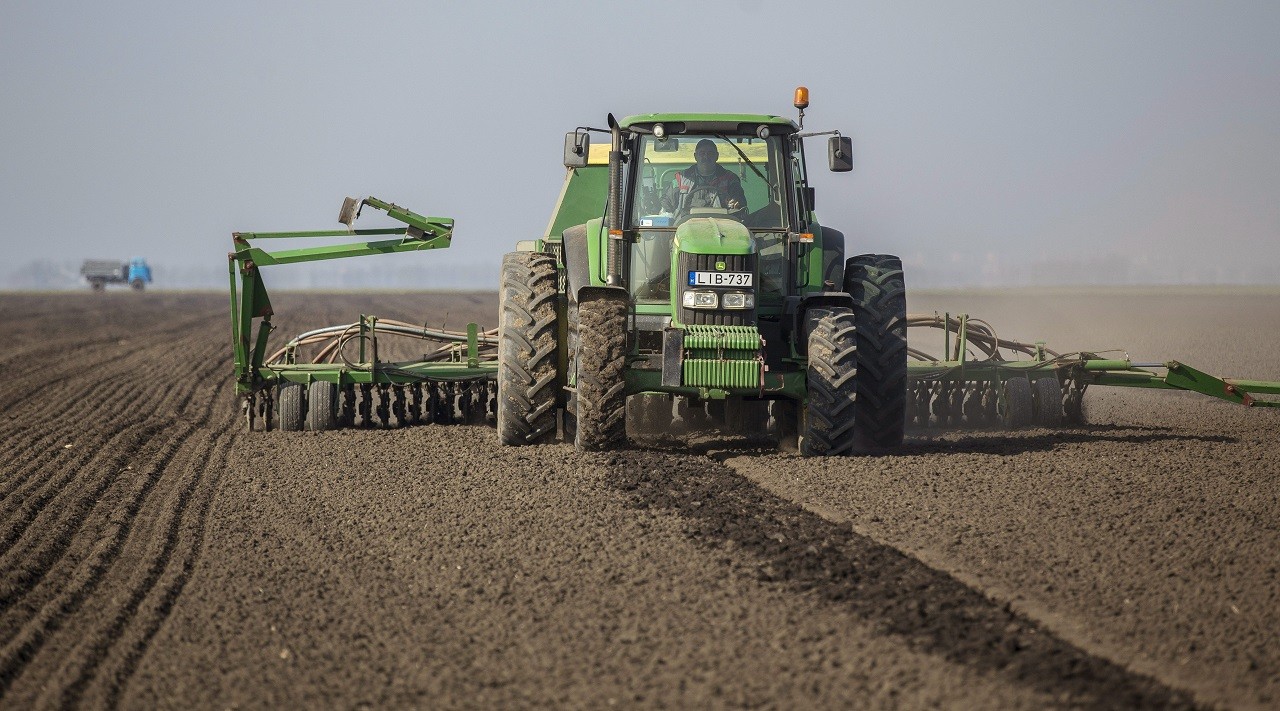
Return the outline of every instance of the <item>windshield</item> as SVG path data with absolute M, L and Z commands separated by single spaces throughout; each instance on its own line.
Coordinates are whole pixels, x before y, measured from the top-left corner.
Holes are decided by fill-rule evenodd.
M 784 229 L 782 162 L 785 153 L 779 149 L 779 138 L 733 137 L 710 135 L 686 134 L 660 141 L 649 134 L 641 137 L 636 164 L 640 167 L 630 223 L 634 227 L 675 227 L 680 221 L 696 214 L 728 216 L 753 229 Z
M 734 219 L 751 229 L 758 241 L 761 304 L 781 300 L 786 278 L 785 215 L 784 163 L 791 157 L 781 138 L 731 137 L 716 135 L 683 134 L 660 142 L 651 135 L 641 136 L 635 165 L 640 166 L 628 225 L 636 230 L 637 238 L 632 251 L 631 280 L 637 300 L 651 302 L 670 299 L 670 272 L 675 228 L 687 218 L 705 216 Z

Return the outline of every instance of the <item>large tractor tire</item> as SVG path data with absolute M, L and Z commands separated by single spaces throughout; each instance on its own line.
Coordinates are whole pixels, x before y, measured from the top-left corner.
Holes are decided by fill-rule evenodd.
M 855 452 L 856 436 L 855 408 L 858 375 L 857 343 L 855 317 L 848 309 L 828 309 L 826 314 L 819 317 L 808 338 L 807 402 L 804 407 L 800 430 L 799 451 L 803 456 L 824 456 L 847 455 Z
M 304 384 L 293 382 L 284 382 L 279 387 L 277 397 L 277 404 L 279 420 L 279 428 L 284 431 L 300 431 L 304 429 L 306 406 Z
M 507 253 L 503 259 L 500 289 L 497 426 L 500 442 L 505 445 L 524 445 L 551 442 L 556 434 L 558 320 L 556 304 L 558 294 L 556 261 L 552 255 L 530 252 Z
M 571 325 L 575 330 L 576 352 L 572 354 L 575 379 L 573 403 L 574 415 L 575 447 L 580 450 L 597 451 L 616 448 L 625 442 L 626 407 L 625 371 L 627 347 L 626 317 L 627 301 L 625 295 L 597 292 L 581 296 L 576 307 L 576 317 Z
M 906 292 L 901 260 L 896 256 L 868 254 L 851 257 L 846 264 L 844 288 L 854 299 L 857 336 L 857 398 L 854 406 L 855 422 L 853 450 L 858 453 L 877 453 L 902 445 L 906 420 L 907 388 Z

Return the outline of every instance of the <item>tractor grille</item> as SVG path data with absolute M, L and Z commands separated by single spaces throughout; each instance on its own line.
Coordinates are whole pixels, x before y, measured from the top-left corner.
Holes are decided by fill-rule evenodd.
M 688 290 L 688 272 L 693 271 L 716 271 L 716 262 L 723 261 L 726 265 L 725 272 L 749 272 L 753 274 L 753 283 L 758 286 L 759 278 L 756 255 L 715 255 L 680 253 L 678 263 L 678 282 L 680 286 L 675 297 L 677 304 L 683 304 L 684 293 Z M 681 305 L 679 313 L 681 322 L 688 325 L 707 325 L 752 326 L 756 324 L 756 313 L 754 309 L 713 310 L 685 308 Z M 744 291 L 739 288 L 715 287 L 698 287 L 702 289 L 711 289 L 722 293 L 726 291 Z M 759 299 L 758 288 L 754 287 L 750 290 L 756 294 L 757 304 Z

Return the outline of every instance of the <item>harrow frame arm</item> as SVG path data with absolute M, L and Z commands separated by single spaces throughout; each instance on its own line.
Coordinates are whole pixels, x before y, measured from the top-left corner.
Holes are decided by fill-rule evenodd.
M 970 328 L 971 318 L 966 314 L 940 316 L 935 313 L 932 317 L 919 314 L 907 316 L 908 327 L 933 327 L 944 331 L 943 348 L 948 360 L 934 360 L 918 349 L 908 350 L 917 359 L 908 363 L 908 376 L 912 380 L 1001 382 L 1014 375 L 1031 379 L 1052 376 L 1063 382 L 1072 381 L 1082 386 L 1095 385 L 1175 390 L 1193 392 L 1249 407 L 1280 407 L 1280 400 L 1258 399 L 1254 395 L 1280 395 L 1280 382 L 1217 377 L 1175 360 L 1159 363 L 1134 363 L 1128 359 L 1104 359 L 1091 352 L 1064 356 L 1047 349 L 1042 341 L 1031 344 L 999 339 L 987 328 L 976 333 Z M 1031 360 L 1006 360 L 997 352 L 1000 348 L 1032 355 Z M 989 357 L 980 360 L 967 357 L 971 343 Z M 1153 371 L 1163 369 L 1163 374 Z
M 279 375 L 278 370 L 264 366 L 268 339 L 273 328 L 270 321 L 274 312 L 260 272 L 261 267 L 343 258 L 447 248 L 451 243 L 454 222 L 452 218 L 421 215 L 372 196 L 360 201 L 354 215 L 346 215 L 348 205 L 354 207 L 355 200 L 348 199 L 341 220 L 348 225 L 345 229 L 263 232 L 235 232 L 232 236 L 234 251 L 228 253 L 233 352 L 237 392 L 242 395 L 254 393 L 263 386 L 270 374 Z M 368 237 L 396 235 L 398 239 L 378 240 L 270 251 L 254 246 L 252 241 L 264 239 L 305 239 L 349 236 Z M 404 223 L 405 227 L 352 229 L 350 223 L 366 205 L 385 211 L 392 218 Z M 251 341 L 254 319 L 261 319 L 255 338 Z

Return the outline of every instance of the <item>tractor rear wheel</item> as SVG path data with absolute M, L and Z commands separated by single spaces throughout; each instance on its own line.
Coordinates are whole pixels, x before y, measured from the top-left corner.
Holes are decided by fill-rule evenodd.
M 338 428 L 338 384 L 321 381 L 312 381 L 308 387 L 306 415 L 306 429 L 313 431 L 333 430 Z
M 1032 424 L 1034 411 L 1032 391 L 1030 382 L 1026 377 L 1015 376 L 1004 381 L 1001 401 L 999 405 L 1000 409 L 1000 420 L 1006 428 L 1015 428 L 1024 427 Z
M 1033 386 L 1035 405 L 1034 422 L 1043 427 L 1058 427 L 1062 425 L 1064 417 L 1063 398 L 1062 389 L 1057 377 L 1042 377 L 1034 381 Z
M 857 394 L 858 366 L 855 316 L 847 309 L 831 309 L 820 317 L 808 336 L 807 399 L 801 421 L 799 451 L 803 456 L 834 456 L 854 453 L 857 439 L 855 405 Z
M 575 445 L 578 450 L 606 450 L 615 448 L 625 441 L 626 407 L 625 372 L 627 344 L 626 320 L 627 300 L 625 295 L 598 292 L 581 296 L 576 307 L 576 318 L 572 324 L 576 331 L 576 351 L 573 355 L 575 376 L 574 397 Z
M 514 252 L 504 256 L 501 276 L 498 373 L 499 393 L 496 417 L 500 443 L 507 445 L 539 444 L 551 441 L 556 434 L 558 320 L 556 303 L 558 295 L 556 262 L 554 256 L 533 252 Z
M 284 431 L 300 431 L 304 429 L 305 409 L 304 387 L 301 383 L 291 382 L 284 382 L 278 387 L 277 404 L 279 419 L 279 428 Z
M 879 452 L 902 445 L 906 419 L 907 391 L 906 290 L 901 259 L 892 255 L 865 254 L 850 258 L 846 263 L 844 288 L 854 299 L 857 348 L 857 396 L 854 406 L 855 420 L 853 450 L 859 453 Z M 953 417 L 960 415 L 958 408 Z

